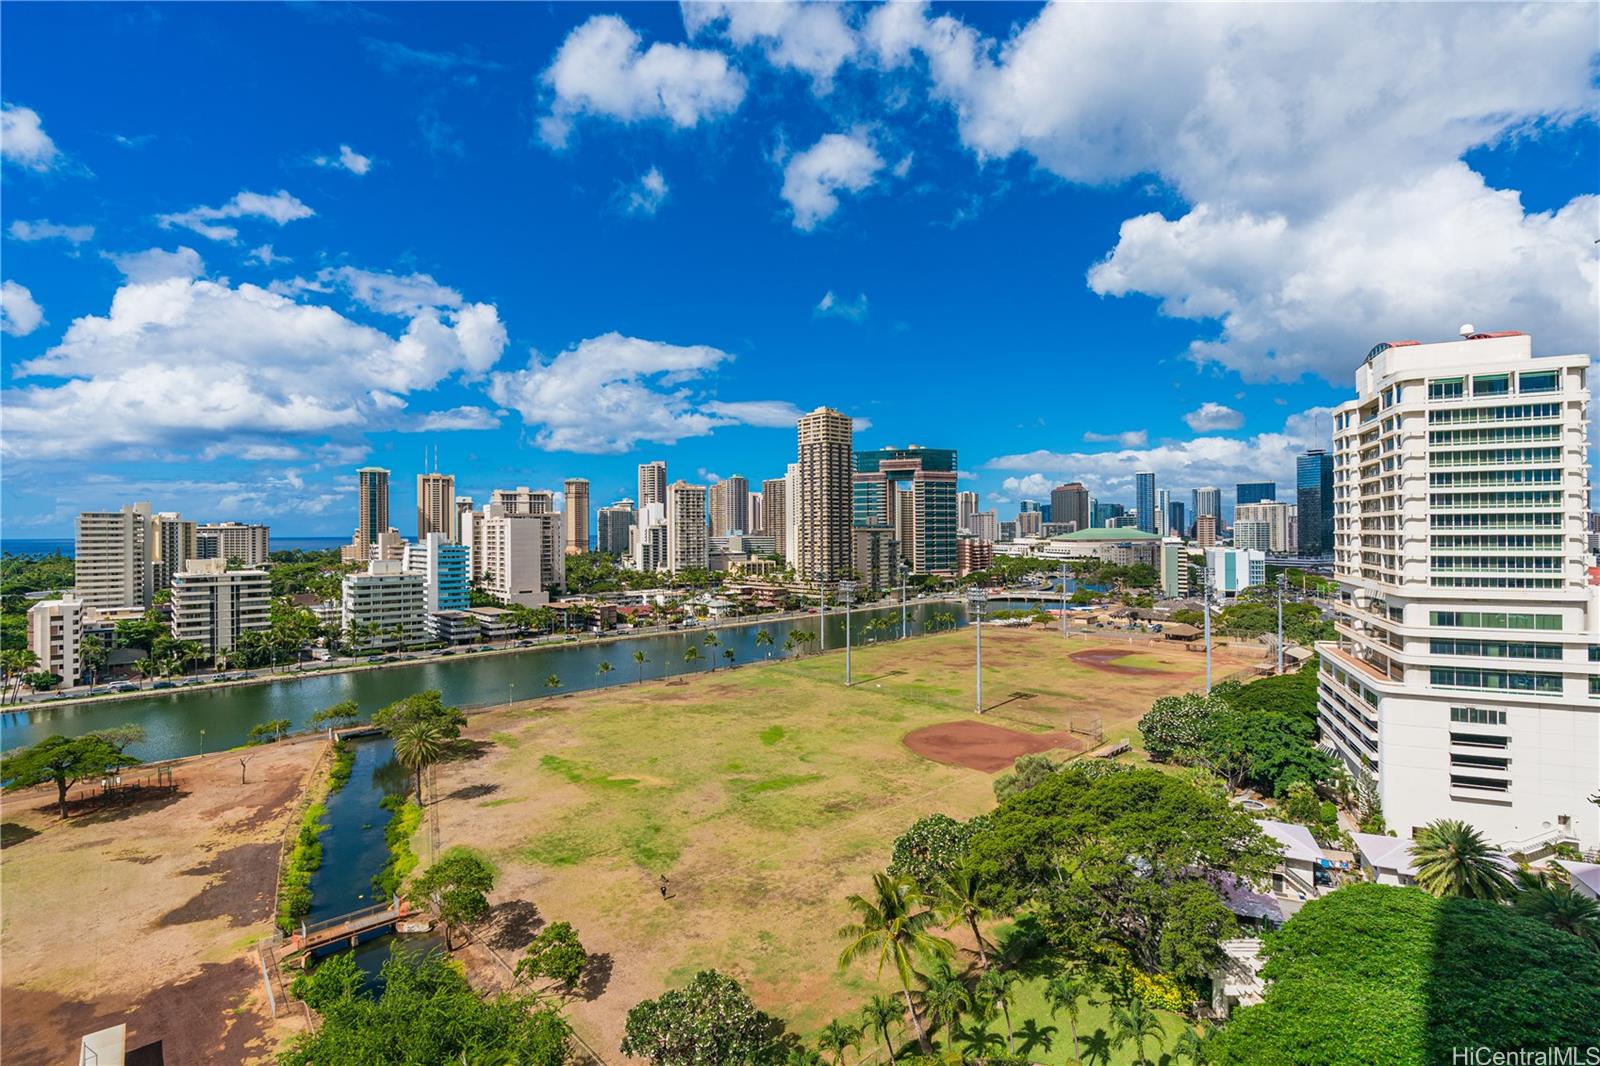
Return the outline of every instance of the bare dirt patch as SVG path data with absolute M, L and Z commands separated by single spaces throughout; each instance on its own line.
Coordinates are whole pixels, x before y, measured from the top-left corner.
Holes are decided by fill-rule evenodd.
M 1082 750 L 1083 743 L 1069 732 L 1025 733 L 982 722 L 968 720 L 945 723 L 920 728 L 905 735 L 902 742 L 914 753 L 934 761 L 989 773 L 1007 769 L 1020 756 L 1054 750 Z
M 1086 666 L 1109 673 L 1126 676 L 1162 676 L 1165 671 L 1118 663 L 1117 660 L 1127 658 L 1136 653 L 1132 650 L 1095 648 L 1076 652 L 1070 655 L 1071 660 Z

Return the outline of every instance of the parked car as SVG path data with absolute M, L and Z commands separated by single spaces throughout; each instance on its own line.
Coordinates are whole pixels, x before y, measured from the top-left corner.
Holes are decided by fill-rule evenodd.
M 138 691 L 139 686 L 135 684 L 126 682 L 122 682 L 110 685 L 110 691 L 119 693 L 124 692 L 133 692 Z
M 176 683 L 165 680 L 152 683 L 151 689 L 169 689 L 177 687 Z

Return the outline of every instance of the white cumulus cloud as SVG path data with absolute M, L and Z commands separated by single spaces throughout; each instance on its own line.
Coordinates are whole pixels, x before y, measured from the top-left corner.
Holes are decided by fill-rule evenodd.
M 31 108 L 5 103 L 0 108 L 0 159 L 28 169 L 40 172 L 48 171 L 58 164 L 62 156 L 54 142 L 44 130 L 39 114 Z
M 106 255 L 131 284 L 147 284 L 175 277 L 188 279 L 201 276 L 204 272 L 204 264 L 201 256 L 193 249 L 182 245 L 172 252 L 154 248 L 135 253 Z
M 541 136 L 549 146 L 560 148 L 566 144 L 574 121 L 581 115 L 598 115 L 626 123 L 660 119 L 683 129 L 733 112 L 744 98 L 746 79 L 731 67 L 721 52 L 658 42 L 642 49 L 642 39 L 623 19 L 614 15 L 595 15 L 567 36 L 542 79 L 553 95 L 551 111 L 540 123 Z
M 780 68 L 797 70 L 809 76 L 818 91 L 828 92 L 836 70 L 859 51 L 856 36 L 846 20 L 847 9 L 839 4 L 784 2 L 686 2 L 681 5 L 684 23 L 691 36 L 720 34 L 737 47 L 758 46 L 770 63 Z
M 373 159 L 357 152 L 348 145 L 342 143 L 336 156 L 318 155 L 312 160 L 318 167 L 343 169 L 357 176 L 366 175 L 373 165 Z
M 865 293 L 859 293 L 854 301 L 844 300 L 836 296 L 833 290 L 828 290 L 816 306 L 813 313 L 817 317 L 837 317 L 860 323 L 869 315 L 869 302 Z
M 8 233 L 14 239 L 25 242 L 34 242 L 53 239 L 61 239 L 75 245 L 92 240 L 96 229 L 90 225 L 71 226 L 58 224 L 45 220 L 30 221 L 14 220 L 9 228 Z
M 784 168 L 781 196 L 791 206 L 795 228 L 809 232 L 839 209 L 839 192 L 859 193 L 870 187 L 884 165 L 883 160 L 864 135 L 831 133 L 823 136 L 815 145 L 789 159 Z
M 669 186 L 659 169 L 653 166 L 628 189 L 625 209 L 627 213 L 653 216 L 668 196 Z
M 273 222 L 281 227 L 289 222 L 310 217 L 316 212 L 285 190 L 268 195 L 243 190 L 221 207 L 199 206 L 187 211 L 160 215 L 157 220 L 163 228 L 182 227 L 213 240 L 232 241 L 238 237 L 238 229 L 232 226 L 215 224 L 220 220 L 259 218 Z
M 0 286 L 0 332 L 15 336 L 24 336 L 34 331 L 43 323 L 43 312 L 27 287 L 10 280 L 5 280 Z
M 1148 442 L 1148 432 L 1142 429 L 1118 432 L 1106 433 L 1087 431 L 1083 434 L 1084 441 L 1090 443 L 1114 443 L 1126 448 L 1144 447 Z
M 1197 409 L 1184 415 L 1184 420 L 1191 430 L 1198 432 L 1221 431 L 1239 429 L 1243 424 L 1244 418 L 1241 413 L 1224 405 L 1207 400 Z

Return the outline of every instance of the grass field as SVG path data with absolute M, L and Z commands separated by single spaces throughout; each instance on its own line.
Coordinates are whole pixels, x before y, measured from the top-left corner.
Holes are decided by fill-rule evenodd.
M 527 703 L 474 717 L 468 733 L 487 744 L 480 757 L 440 766 L 435 794 L 441 846 L 470 845 L 492 856 L 502 873 L 494 898 L 505 915 L 571 921 L 601 961 L 601 978 L 568 1010 L 579 1033 L 603 1055 L 615 1055 L 628 1008 L 708 966 L 738 976 L 759 1004 L 805 1034 L 858 1008 L 881 985 L 865 967 L 838 973 L 836 929 L 847 920 L 845 896 L 868 888 L 871 873 L 887 865 L 892 839 L 919 816 L 939 811 L 961 819 L 993 807 L 992 775 L 924 760 L 903 747 L 901 737 L 913 729 L 972 716 L 972 634 L 967 631 L 857 649 L 852 689 L 842 687 L 843 655 L 836 653 Z M 1189 690 L 1203 682 L 1204 659 L 1167 644 L 1133 645 L 1031 630 L 991 628 L 984 632 L 986 721 L 1018 730 L 1047 733 L 1099 715 L 1108 742 L 1129 736 L 1155 696 Z M 1068 652 L 1125 645 L 1147 674 L 1115 674 L 1067 660 Z M 1258 648 L 1221 650 L 1217 677 L 1259 660 Z M 517 933 L 491 926 L 484 937 L 510 960 L 521 947 Z M 657 892 L 661 875 L 669 878 L 671 899 Z M 428 832 L 416 844 L 426 862 Z

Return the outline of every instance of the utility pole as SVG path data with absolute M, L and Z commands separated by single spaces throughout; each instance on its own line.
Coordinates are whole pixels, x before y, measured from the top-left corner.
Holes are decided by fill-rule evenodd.
M 1210 609 L 1212 578 L 1212 569 L 1209 563 L 1203 569 L 1203 584 L 1202 593 L 1206 675 L 1205 692 L 1209 696 L 1212 686 L 1212 631 Z
M 1061 633 L 1064 638 L 1068 636 L 1067 609 L 1067 595 L 1066 588 L 1068 567 L 1065 561 L 1062 561 L 1060 569 L 1061 625 Z
M 844 607 L 846 635 L 845 681 L 846 687 L 850 687 L 852 683 L 851 652 L 852 647 L 851 634 L 851 608 L 856 588 L 856 582 L 843 580 L 837 583 L 837 592 Z
M 981 633 L 981 624 L 983 612 L 987 597 L 983 589 L 975 586 L 968 590 L 968 603 L 976 638 L 975 689 L 975 712 L 982 715 L 984 708 L 982 694 Z
M 1287 574 L 1280 572 L 1276 579 L 1277 590 L 1277 673 L 1282 674 L 1284 670 L 1284 640 L 1283 609 L 1284 597 L 1287 584 Z

